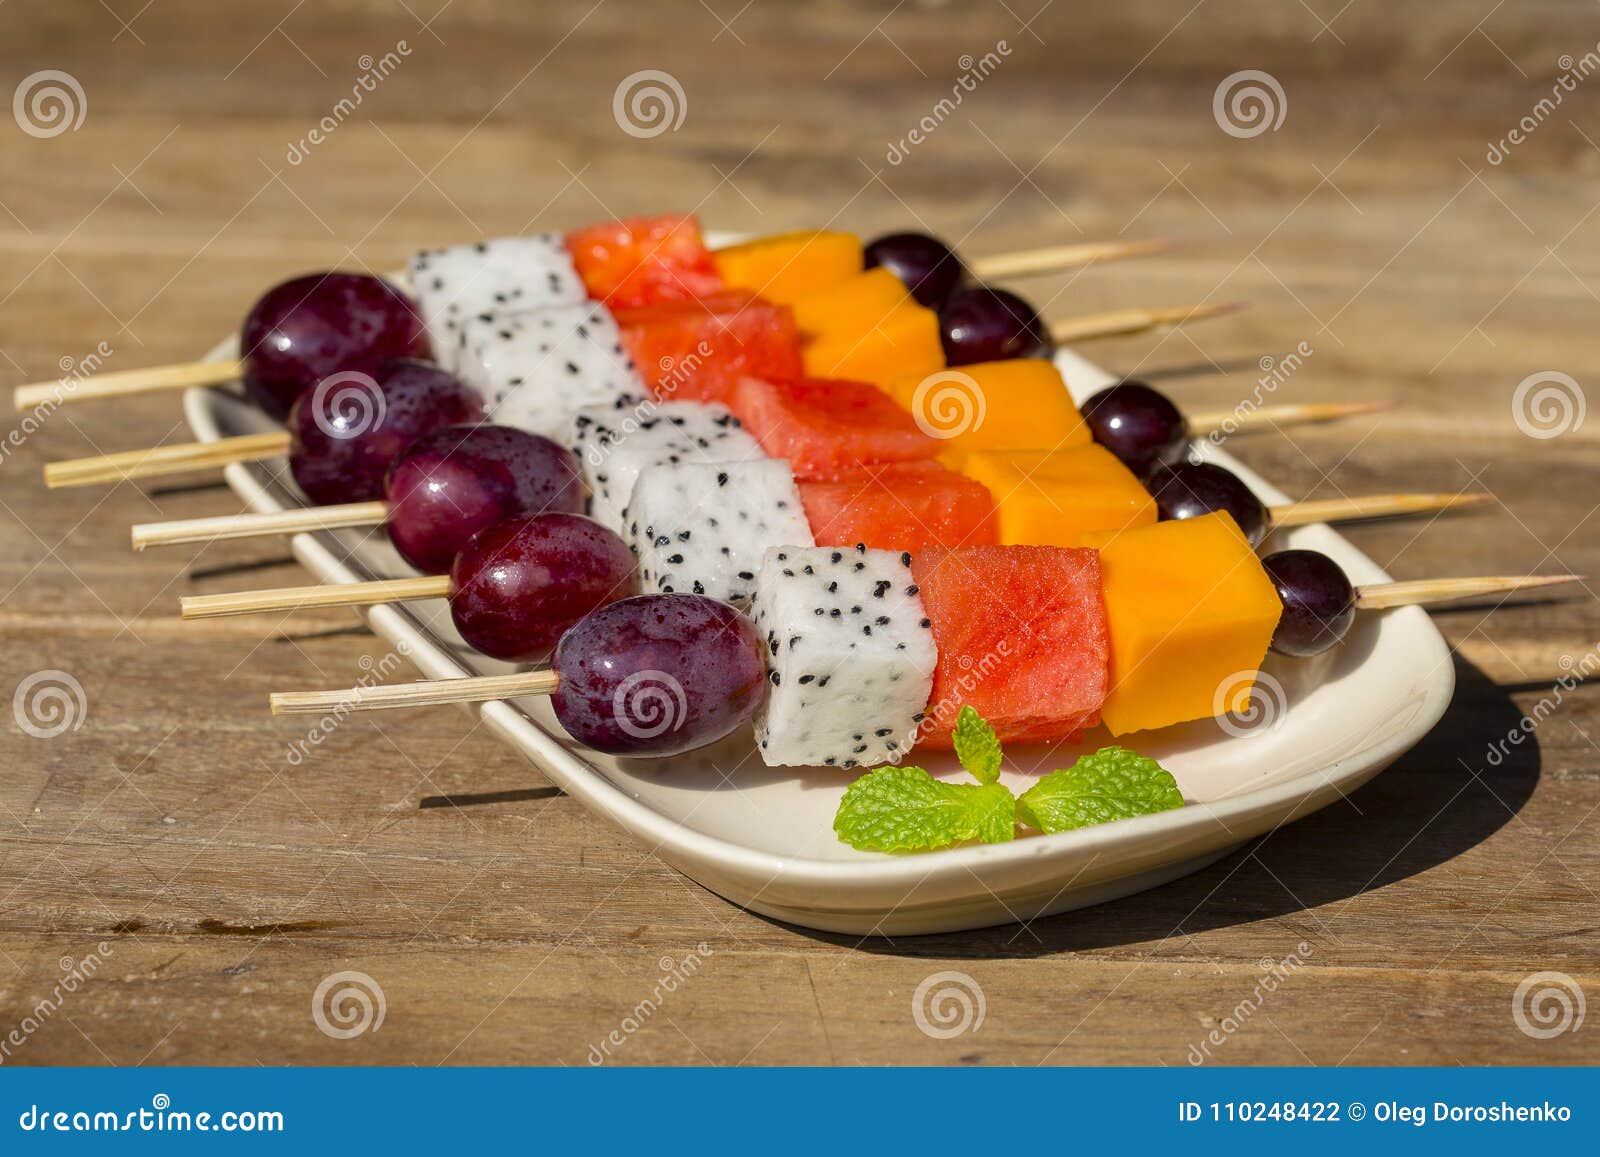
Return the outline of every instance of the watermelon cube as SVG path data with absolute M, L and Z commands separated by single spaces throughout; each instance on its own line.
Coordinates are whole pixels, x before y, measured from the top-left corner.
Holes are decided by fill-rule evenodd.
M 807 518 L 818 546 L 853 546 L 864 543 L 869 549 L 918 552 L 930 547 L 956 547 L 998 544 L 994 501 L 984 485 L 933 462 L 909 462 L 875 466 L 840 479 L 804 481 L 799 486 Z
M 968 703 L 994 726 L 1002 741 L 1056 743 L 1070 740 L 1097 722 L 1108 692 L 1110 643 L 1098 553 L 1084 548 L 988 546 L 952 550 L 932 549 L 913 556 L 912 572 L 931 623 L 939 657 L 921 741 L 932 747 L 947 747 L 959 709 Z
M 800 338 L 790 308 L 769 303 L 744 290 L 724 290 L 701 298 L 658 302 L 648 306 L 613 310 L 625 346 L 657 397 L 685 400 L 724 401 L 740 379 L 746 375 L 786 381 L 803 376 Z
M 933 459 L 944 444 L 921 431 L 912 417 L 878 388 L 861 382 L 811 379 L 784 382 L 748 377 L 740 381 L 727 402 L 769 456 L 788 459 L 798 480 L 837 479 L 875 464 Z
M 568 233 L 564 240 L 590 298 L 600 300 L 616 309 L 705 295 L 722 288 L 722 280 L 703 241 L 698 221 L 692 216 L 665 215 L 627 219 L 595 225 Z

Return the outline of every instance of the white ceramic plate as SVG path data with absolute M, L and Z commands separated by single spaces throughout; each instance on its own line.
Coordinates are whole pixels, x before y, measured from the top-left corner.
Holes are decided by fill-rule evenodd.
M 1454 670 L 1446 645 L 1424 611 L 1411 608 L 1361 616 L 1344 645 L 1312 661 L 1269 658 L 1266 673 L 1283 691 L 1269 722 L 1235 736 L 1212 719 L 1137 737 L 1137 748 L 1172 770 L 1189 804 L 1182 809 L 1071 832 L 912 856 L 856 852 L 833 837 L 831 820 L 850 775 L 830 770 L 764 768 L 747 730 L 710 749 L 667 761 L 615 760 L 571 745 L 541 698 L 476 705 L 485 722 L 564 791 L 632 834 L 669 864 L 734 903 L 804 927 L 854 934 L 904 935 L 977 928 L 1072 910 L 1156 886 L 1207 865 L 1247 839 L 1315 811 L 1366 782 L 1422 738 L 1444 713 L 1454 688 Z M 365 610 L 371 628 L 406 654 L 427 678 L 451 678 L 510 669 L 467 649 L 451 626 L 442 600 Z M 340 531 L 293 536 L 292 552 L 320 581 L 336 583 L 411 574 L 380 532 Z M 273 428 L 259 410 L 222 390 L 199 389 L 185 395 L 185 416 L 203 441 Z M 229 465 L 226 480 L 251 510 L 273 511 L 304 504 L 279 463 Z M 1316 548 L 1335 558 L 1356 583 L 1387 581 L 1376 565 L 1330 528 L 1313 525 L 1281 535 L 1282 544 Z M 1010 749 L 1006 784 L 1019 791 L 1042 773 L 1108 741 L 1099 728 L 1076 747 Z M 1056 359 L 1079 400 L 1113 380 L 1110 374 L 1066 351 Z M 1223 452 L 1210 447 L 1211 457 L 1243 476 L 1269 504 L 1286 497 Z M 946 755 L 920 761 L 937 775 L 960 777 L 952 758 Z M 208 356 L 232 359 L 237 345 L 228 341 Z

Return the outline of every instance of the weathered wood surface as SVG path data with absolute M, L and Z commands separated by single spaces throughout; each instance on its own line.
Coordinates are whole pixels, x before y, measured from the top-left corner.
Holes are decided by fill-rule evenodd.
M 1028 284 L 1051 314 L 1247 297 L 1252 311 L 1189 331 L 1096 345 L 1103 364 L 1152 376 L 1197 407 L 1230 406 L 1253 391 L 1259 358 L 1312 349 L 1279 398 L 1396 398 L 1394 413 L 1341 426 L 1238 440 L 1232 448 L 1295 495 L 1484 486 L 1500 508 L 1438 523 L 1360 526 L 1352 536 L 1399 576 L 1599 568 L 1600 422 L 1535 440 L 1513 422 L 1512 393 L 1529 374 L 1559 370 L 1592 387 L 1600 264 L 1600 80 L 1581 81 L 1498 166 L 1485 155 L 1600 38 L 1600 15 L 1585 5 L 1173 3 L 1015 5 L 516 3 L 91 3 L 14 0 L 0 9 L 0 57 L 8 84 L 47 68 L 77 77 L 88 105 L 81 128 L 48 139 L 0 131 L 0 353 L 7 385 L 47 377 L 106 342 L 108 369 L 192 357 L 231 329 L 259 289 L 281 276 L 332 263 L 392 269 L 414 245 L 678 206 L 726 228 L 773 230 L 831 220 L 863 232 L 924 225 L 978 252 L 1113 235 L 1181 237 L 1182 253 Z M 1437 616 L 1458 653 L 1458 700 L 1430 739 L 1356 796 L 1182 881 L 1113 905 L 1016 928 L 888 943 L 812 935 L 743 913 L 695 886 L 578 806 L 451 708 L 350 721 L 301 764 L 285 759 L 290 730 L 262 709 L 269 688 L 324 685 L 378 647 L 347 613 L 180 625 L 176 595 L 300 581 L 280 546 L 252 543 L 131 555 L 128 524 L 237 508 L 217 485 L 45 493 L 37 479 L 44 461 L 183 437 L 170 398 L 60 410 L 7 446 L 0 470 L 0 692 L 50 667 L 72 673 L 88 700 L 81 728 L 45 741 L 0 717 L 0 1036 L 23 1022 L 74 962 L 109 948 L 97 971 L 5 1063 L 583 1063 L 657 986 L 663 961 L 707 948 L 699 969 L 610 1054 L 615 1063 L 1186 1063 L 1279 959 L 1308 945 L 1304 962 L 1210 1054 L 1219 1062 L 1558 1063 L 1600 1060 L 1594 1026 L 1541 1041 L 1516 1028 L 1512 993 L 1530 972 L 1558 970 L 1599 995 L 1600 709 L 1592 686 L 1552 690 L 1600 641 L 1591 599 Z M 370 974 L 386 994 L 382 1030 L 337 1041 L 312 1023 L 311 996 L 322 978 L 345 968 Z M 680 129 L 648 140 L 623 134 L 611 113 L 618 81 L 641 68 L 671 72 L 688 100 Z M 1278 131 L 1239 140 L 1213 120 L 1214 89 L 1240 69 L 1264 69 L 1283 85 L 1288 111 Z M 967 972 L 986 996 L 981 1030 L 937 1041 L 915 1027 L 911 993 L 936 970 Z M 899 166 L 884 155 L 1000 39 L 1010 54 Z M 299 165 L 285 155 L 402 38 L 410 55 Z M 1529 711 L 1544 720 L 1496 766 L 1488 752 Z

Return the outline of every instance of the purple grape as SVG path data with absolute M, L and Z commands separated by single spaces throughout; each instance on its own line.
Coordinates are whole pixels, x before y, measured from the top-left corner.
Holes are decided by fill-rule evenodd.
M 941 337 L 948 365 L 955 366 L 1025 357 L 1048 356 L 1053 347 L 1047 329 L 1031 305 L 1013 293 L 980 285 L 959 287 L 950 294 L 939 312 Z
M 1270 527 L 1270 515 L 1268 509 L 1246 484 L 1233 473 L 1214 463 L 1181 462 L 1157 465 L 1144 481 L 1155 500 L 1162 520 L 1180 520 L 1202 516 L 1219 511 L 1228 511 L 1253 546 L 1258 545 Z
M 1109 450 L 1142 479 L 1157 465 L 1174 463 L 1182 457 L 1189 438 L 1187 423 L 1177 408 L 1168 398 L 1144 383 L 1128 379 L 1097 392 L 1087 399 L 1081 408 L 1094 440 Z
M 416 439 L 442 427 L 480 422 L 485 414 L 479 394 L 433 364 L 411 359 L 397 359 L 382 364 L 371 377 L 372 386 L 358 380 L 336 381 L 328 388 L 315 387 L 296 400 L 286 421 L 291 434 L 290 467 L 298 486 L 314 503 L 361 502 L 383 498 L 385 475 L 396 458 Z
M 245 365 L 244 384 L 255 401 L 274 418 L 282 419 L 299 396 L 329 376 L 343 372 L 371 374 L 385 361 L 395 358 L 429 358 L 430 348 L 421 317 L 409 299 L 393 286 L 375 276 L 330 272 L 297 277 L 274 287 L 257 301 L 243 323 L 239 345 Z
M 473 534 L 513 515 L 552 512 L 577 513 L 583 509 L 584 493 L 580 464 L 574 454 L 547 438 L 509 426 L 448 426 L 414 441 L 392 464 L 385 483 L 389 536 L 399 553 L 416 568 L 428 573 L 444 573 Z
M 883 267 L 904 283 L 914 299 L 923 305 L 938 310 L 964 278 L 964 270 L 959 259 L 945 244 L 932 236 L 911 232 L 886 235 L 868 244 L 863 252 L 865 268 Z
M 1266 556 L 1261 561 L 1283 604 L 1283 611 L 1271 643 L 1272 649 L 1291 656 L 1304 657 L 1321 653 L 1342 641 L 1352 625 L 1356 607 L 1356 593 L 1348 578 L 1336 562 L 1324 554 L 1308 550 L 1286 550 Z
M 702 595 L 644 595 L 612 603 L 579 622 L 560 641 L 552 663 L 560 681 L 552 699 L 557 718 L 573 737 L 596 750 L 616 755 L 669 756 L 703 746 L 726 736 L 752 716 L 763 700 L 767 683 L 762 646 L 751 622 L 730 606 Z
M 451 570 L 450 614 L 465 642 L 491 657 L 516 662 L 544 661 L 564 633 L 584 616 L 610 602 L 638 593 L 634 554 L 616 534 L 591 519 L 574 513 L 544 513 L 511 517 L 478 532 L 460 551 Z

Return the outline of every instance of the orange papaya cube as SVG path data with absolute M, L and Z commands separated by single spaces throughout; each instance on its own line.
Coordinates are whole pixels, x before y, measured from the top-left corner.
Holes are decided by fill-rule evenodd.
M 824 340 L 814 341 L 803 349 L 807 377 L 853 380 L 881 384 L 905 374 L 926 375 L 944 367 L 945 360 L 937 314 L 909 300 L 874 319 L 858 319 L 854 329 L 832 333 Z
M 863 271 L 863 246 L 859 237 L 849 233 L 830 231 L 804 231 L 772 235 L 725 247 L 712 253 L 716 267 L 727 287 L 748 289 L 773 302 L 789 304 L 802 295 L 824 289 Z
M 1159 516 L 1155 501 L 1133 473 L 1105 448 L 1093 444 L 1075 449 L 1043 453 L 1032 451 L 982 451 L 968 455 L 962 472 L 985 486 L 994 497 L 1000 542 L 1005 545 L 1085 546 L 1084 536 L 1097 531 L 1115 531 L 1154 524 Z
M 803 335 L 814 341 L 823 342 L 861 332 L 866 321 L 887 316 L 910 299 L 904 283 L 886 268 L 874 268 L 854 275 L 833 285 L 798 297 L 791 303 L 796 322 Z
M 861 543 L 870 549 L 917 552 L 932 547 L 959 547 L 998 544 L 994 523 L 994 503 L 988 491 L 976 481 L 927 460 L 868 466 L 837 479 L 800 481 L 798 487 L 816 545 L 852 547 Z
M 959 471 L 968 454 L 985 450 L 1069 449 L 1092 444 L 1092 437 L 1058 369 L 1049 360 L 1029 358 L 971 364 L 929 374 L 901 374 L 885 386 L 887 392 L 947 442 L 940 461 Z
M 1103 721 L 1114 736 L 1246 710 L 1257 673 L 1283 609 L 1275 589 L 1242 531 L 1225 511 L 1197 518 L 1163 522 L 1115 535 L 1099 550 L 1111 643 L 1111 690 L 1102 710 Z

